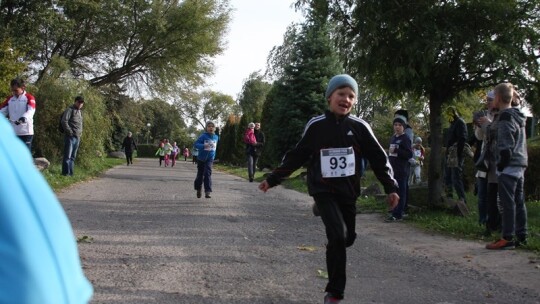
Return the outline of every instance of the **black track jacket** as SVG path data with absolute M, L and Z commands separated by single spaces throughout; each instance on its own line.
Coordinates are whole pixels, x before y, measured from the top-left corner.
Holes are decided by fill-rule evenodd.
M 398 191 L 397 181 L 393 177 L 393 172 L 386 153 L 377 140 L 370 126 L 362 119 L 349 115 L 338 118 L 330 111 L 326 111 L 325 114 L 312 118 L 306 125 L 302 137 L 295 147 L 286 153 L 280 166 L 267 176 L 267 181 L 272 187 L 278 184 L 286 177 L 309 161 L 307 173 L 308 189 L 311 196 L 321 193 L 333 193 L 356 199 L 360 194 L 360 180 L 362 172 L 362 159 L 367 159 L 376 176 L 383 186 L 386 194 Z M 320 150 L 330 148 L 344 148 L 352 146 L 355 154 L 355 175 L 346 177 L 328 178 L 323 178 L 321 172 Z

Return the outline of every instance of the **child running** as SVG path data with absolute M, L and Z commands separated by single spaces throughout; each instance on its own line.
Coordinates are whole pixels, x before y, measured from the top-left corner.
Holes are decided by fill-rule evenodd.
M 211 198 L 212 186 L 212 182 L 211 178 L 213 161 L 214 161 L 217 143 L 219 139 L 218 135 L 215 134 L 215 124 L 211 121 L 206 122 L 205 132 L 194 142 L 194 147 L 198 150 L 197 163 L 197 175 L 193 185 L 196 191 L 197 199 L 202 196 L 202 187 L 204 183 L 205 198 Z
M 161 167 L 163 160 L 164 162 L 165 156 L 164 144 L 165 145 L 162 141 L 159 146 L 157 151 L 156 151 L 155 155 L 159 155 L 159 166 Z
M 311 119 L 306 125 L 301 139 L 293 149 L 287 152 L 281 164 L 258 187 L 264 192 L 275 186 L 309 160 L 307 179 L 309 194 L 313 197 L 326 229 L 327 240 L 326 258 L 329 281 L 326 287 L 325 303 L 339 303 L 344 296 L 346 277 L 346 248 L 352 246 L 356 237 L 355 229 L 356 201 L 360 194 L 361 162 L 362 158 L 367 159 L 376 176 L 384 187 L 390 207 L 394 208 L 399 200 L 397 183 L 385 152 L 375 137 L 371 128 L 365 121 L 349 114 L 357 101 L 358 85 L 351 76 L 344 74 L 334 76 L 329 83 L 325 95 L 329 108 L 324 114 Z

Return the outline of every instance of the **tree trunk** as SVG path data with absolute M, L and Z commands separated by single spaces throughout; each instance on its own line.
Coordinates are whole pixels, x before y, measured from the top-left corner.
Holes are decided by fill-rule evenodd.
M 432 206 L 440 205 L 443 191 L 443 184 L 444 176 L 442 152 L 443 150 L 441 113 L 443 101 L 441 97 L 431 95 L 429 105 L 430 113 L 429 117 L 430 131 L 429 143 L 431 149 L 429 158 L 428 179 L 428 189 L 429 205 Z

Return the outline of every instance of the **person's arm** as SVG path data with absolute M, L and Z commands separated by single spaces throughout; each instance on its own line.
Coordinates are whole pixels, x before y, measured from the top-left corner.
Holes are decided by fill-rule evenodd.
M 62 125 L 64 129 L 66 135 L 70 136 L 74 136 L 73 131 L 69 125 L 69 122 L 73 114 L 73 109 L 72 111 L 71 107 L 64 111 L 64 113 L 62 117 Z
M 5 114 L 3 115 L 7 117 L 9 113 L 8 111 L 8 107 L 9 101 L 11 98 L 11 96 L 8 96 L 0 105 L 0 113 Z
M 512 122 L 511 114 L 503 112 L 500 117 L 499 122 L 497 126 L 497 148 L 499 155 L 499 161 L 497 164 L 497 170 L 501 172 L 508 166 L 511 158 L 513 149 L 516 143 L 515 139 L 513 136 L 517 130 L 516 126 Z
M 463 159 L 463 154 L 466 141 L 467 141 L 468 133 L 465 122 L 464 121 L 460 119 L 456 126 L 456 135 L 458 136 L 457 141 L 457 156 L 459 160 Z
M 25 122 L 29 119 L 33 118 L 35 111 L 36 104 L 34 96 L 31 95 L 27 93 L 25 95 L 27 99 L 27 110 L 20 118 L 16 118 L 20 121 L 24 123 Z
M 308 124 L 302 137 L 295 147 L 286 153 L 279 167 L 273 170 L 264 181 L 268 183 L 268 189 L 281 183 L 281 181 L 303 165 L 313 153 L 313 151 L 317 148 L 313 140 L 317 138 L 317 134 L 314 134 L 312 125 Z

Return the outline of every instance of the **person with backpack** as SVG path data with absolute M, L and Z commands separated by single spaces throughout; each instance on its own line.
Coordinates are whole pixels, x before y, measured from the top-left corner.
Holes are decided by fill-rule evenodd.
M 62 176 L 73 176 L 74 172 L 74 164 L 80 144 L 80 141 L 83 130 L 83 116 L 81 110 L 84 104 L 84 98 L 78 95 L 75 99 L 74 104 L 67 108 L 62 115 L 61 123 L 64 133 L 64 146 L 62 166 Z
M 35 112 L 36 104 L 34 96 L 26 92 L 26 88 L 24 80 L 18 78 L 11 80 L 10 84 L 12 95 L 7 97 L 4 102 L 0 103 L 0 112 L 10 119 L 9 120 L 18 138 L 22 140 L 31 152 L 32 141 L 34 133 L 33 122 L 33 117 Z

